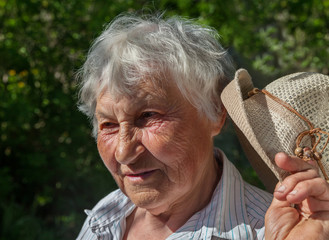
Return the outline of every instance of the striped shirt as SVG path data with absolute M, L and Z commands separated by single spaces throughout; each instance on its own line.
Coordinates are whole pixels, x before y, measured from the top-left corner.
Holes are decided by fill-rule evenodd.
M 210 203 L 203 209 L 196 213 L 180 228 L 174 233 L 169 236 L 166 240 L 183 239 L 201 239 L 205 240 L 226 239 L 264 239 L 264 217 L 272 199 L 272 195 L 249 184 L 243 181 L 239 172 L 219 149 L 215 149 L 215 155 L 217 159 L 222 159 L 223 163 L 223 169 L 222 176 L 214 192 Z M 92 240 L 96 239 L 109 240 L 111 239 L 116 240 L 122 239 L 125 232 L 126 218 L 137 207 L 118 189 L 105 197 L 91 210 L 84 210 L 88 216 L 77 239 L 80 240 Z

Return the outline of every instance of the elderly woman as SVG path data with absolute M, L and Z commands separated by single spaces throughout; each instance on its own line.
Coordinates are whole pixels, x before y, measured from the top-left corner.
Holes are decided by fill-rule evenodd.
M 122 15 L 115 19 L 96 40 L 90 50 L 82 70 L 80 98 L 80 107 L 93 122 L 93 131 L 101 158 L 120 188 L 104 198 L 91 210 L 86 210 L 87 218 L 78 239 L 263 239 L 265 233 L 264 226 L 264 217 L 272 199 L 271 195 L 244 182 L 236 169 L 227 159 L 221 150 L 213 148 L 213 137 L 219 133 L 225 121 L 226 113 L 220 101 L 220 93 L 234 73 L 230 57 L 218 42 L 216 33 L 213 29 L 179 18 L 163 19 L 159 17 L 142 18 Z M 270 219 L 268 223 L 274 226 L 280 218 Z M 284 194 L 280 194 L 281 201 L 285 201 Z M 290 161 L 289 156 L 284 156 L 286 162 Z M 279 206 L 274 204 L 274 210 Z

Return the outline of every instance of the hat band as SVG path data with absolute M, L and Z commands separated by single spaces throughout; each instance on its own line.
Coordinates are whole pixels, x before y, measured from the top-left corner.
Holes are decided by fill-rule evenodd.
M 265 89 L 259 90 L 258 88 L 254 88 L 254 89 L 248 92 L 248 98 L 258 93 L 262 93 L 266 95 L 296 115 L 308 124 L 310 130 L 303 131 L 297 136 L 296 143 L 295 155 L 300 158 L 306 161 L 315 160 L 317 163 L 323 175 L 328 182 L 329 178 L 325 170 L 321 161 L 323 152 L 328 144 L 329 140 L 329 133 L 318 128 L 314 128 L 313 124 L 304 116 L 302 115 L 296 110 L 292 107 L 286 102 L 279 98 L 273 95 Z M 311 136 L 312 148 L 306 147 L 301 147 L 300 144 L 302 140 L 306 136 Z M 321 151 L 316 151 L 317 146 L 321 140 L 322 134 L 327 135 L 327 139 Z

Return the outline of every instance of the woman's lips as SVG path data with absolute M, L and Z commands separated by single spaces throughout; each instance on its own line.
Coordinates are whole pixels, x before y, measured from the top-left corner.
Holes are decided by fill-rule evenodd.
M 131 181 L 132 181 L 136 182 L 145 180 L 153 174 L 156 170 L 152 170 L 148 171 L 144 171 L 139 173 L 131 173 L 125 174 L 126 177 Z

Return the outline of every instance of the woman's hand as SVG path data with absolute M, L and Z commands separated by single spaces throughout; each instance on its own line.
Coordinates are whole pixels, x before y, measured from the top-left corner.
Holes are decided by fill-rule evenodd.
M 285 239 L 308 239 L 325 240 L 329 239 L 329 184 L 320 177 L 316 166 L 316 162 L 312 161 L 306 162 L 299 158 L 290 156 L 284 153 L 278 153 L 275 158 L 276 165 L 292 174 L 287 177 L 280 183 L 276 186 L 272 203 L 265 216 L 265 240 L 274 239 L 278 240 Z

